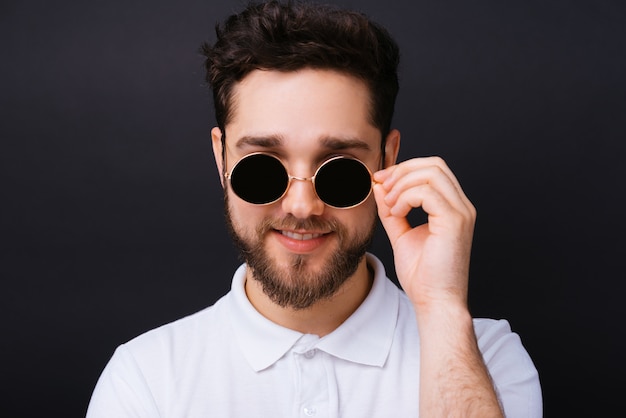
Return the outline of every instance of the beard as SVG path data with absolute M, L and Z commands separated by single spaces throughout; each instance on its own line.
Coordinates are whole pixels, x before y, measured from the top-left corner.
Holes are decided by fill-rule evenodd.
M 266 218 L 252 231 L 242 231 L 238 229 L 230 211 L 227 190 L 224 195 L 226 225 L 241 258 L 252 272 L 252 277 L 260 283 L 265 294 L 273 302 L 282 307 L 297 310 L 303 310 L 322 300 L 327 299 L 334 295 L 354 272 L 371 244 L 374 234 L 376 217 L 372 216 L 371 226 L 363 232 L 351 236 L 343 225 L 335 219 L 326 220 L 316 216 L 301 220 L 289 215 L 283 219 Z M 337 236 L 339 245 L 319 271 L 313 271 L 308 255 L 291 254 L 288 265 L 282 266 L 269 254 L 264 243 L 266 235 L 276 229 L 309 230 L 330 230 Z

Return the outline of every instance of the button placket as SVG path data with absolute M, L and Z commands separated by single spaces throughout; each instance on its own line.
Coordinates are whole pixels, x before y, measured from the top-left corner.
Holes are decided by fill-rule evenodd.
M 305 417 L 323 417 L 328 416 L 329 400 L 329 392 L 327 372 L 322 353 L 315 349 L 314 345 L 319 341 L 319 337 L 305 336 L 294 348 L 294 356 L 295 364 L 298 370 L 299 378 L 299 415 Z

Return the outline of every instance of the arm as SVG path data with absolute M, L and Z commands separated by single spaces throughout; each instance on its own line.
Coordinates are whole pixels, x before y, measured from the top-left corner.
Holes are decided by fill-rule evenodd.
M 421 341 L 420 402 L 420 417 L 503 417 L 494 387 L 478 348 L 471 318 L 467 304 L 467 293 L 471 245 L 476 214 L 473 206 L 464 194 L 454 175 L 439 157 L 412 159 L 375 173 L 374 191 L 380 219 L 390 239 L 394 254 L 395 266 L 399 281 L 415 308 Z M 411 210 L 420 206 L 428 216 L 427 224 L 412 227 L 405 218 Z

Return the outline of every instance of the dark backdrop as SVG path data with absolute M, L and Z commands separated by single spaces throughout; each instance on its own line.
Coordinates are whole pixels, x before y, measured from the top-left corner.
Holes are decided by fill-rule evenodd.
M 239 1 L 6 1 L 0 5 L 0 122 L 2 342 L 3 417 L 82 416 L 98 376 L 117 345 L 149 329 L 202 309 L 228 290 L 237 258 L 223 225 L 221 191 L 211 153 L 209 131 L 214 122 L 197 48 L 204 39 L 213 39 L 213 24 L 239 8 Z M 402 47 L 401 87 L 395 124 L 403 133 L 401 158 L 438 154 L 446 158 L 479 211 L 472 262 L 470 300 L 474 315 L 508 319 L 533 357 L 542 379 L 546 416 L 601 416 L 600 411 L 620 409 L 625 345 L 622 335 L 625 307 L 624 182 L 626 13 L 621 1 L 466 1 L 336 1 L 360 9 L 390 28 Z M 382 257 L 393 277 L 392 256 L 381 233 L 373 250 Z

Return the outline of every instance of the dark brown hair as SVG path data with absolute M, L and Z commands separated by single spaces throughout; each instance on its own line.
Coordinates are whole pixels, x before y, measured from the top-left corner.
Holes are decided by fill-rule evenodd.
M 397 69 L 399 61 L 398 46 L 385 28 L 373 22 L 361 13 L 326 5 L 289 1 L 285 3 L 275 0 L 250 4 L 241 13 L 230 16 L 225 22 L 216 26 L 217 41 L 213 44 L 204 43 L 200 50 L 205 57 L 206 79 L 212 89 L 217 123 L 223 132 L 232 115 L 231 102 L 233 85 L 255 69 L 293 71 L 304 68 L 327 69 L 342 72 L 363 80 L 369 88 L 371 95 L 371 123 L 381 131 L 383 139 L 389 131 L 398 89 Z

